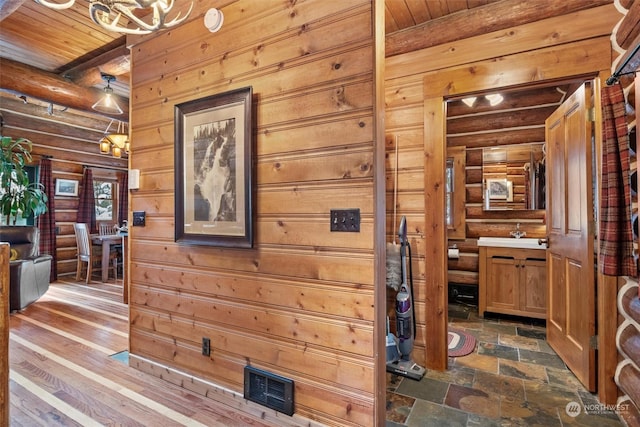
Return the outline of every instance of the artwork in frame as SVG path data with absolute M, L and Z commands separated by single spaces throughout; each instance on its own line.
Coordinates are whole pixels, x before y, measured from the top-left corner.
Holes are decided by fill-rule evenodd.
M 512 181 L 505 179 L 487 179 L 486 182 L 487 190 L 490 200 L 503 200 L 509 202 L 513 201 L 513 192 Z
M 179 243 L 228 247 L 249 248 L 253 247 L 252 201 L 252 149 L 252 87 L 246 87 L 178 104 L 175 108 L 175 241 Z
M 78 180 L 62 179 L 56 179 L 55 186 L 55 196 L 78 196 L 78 188 L 79 182 Z

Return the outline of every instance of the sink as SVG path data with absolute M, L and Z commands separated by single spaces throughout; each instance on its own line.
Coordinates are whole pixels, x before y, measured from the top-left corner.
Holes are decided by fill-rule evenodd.
M 537 238 L 517 238 L 495 237 L 479 237 L 477 244 L 479 246 L 508 247 L 511 248 L 534 249 L 546 249 L 546 245 L 540 245 Z

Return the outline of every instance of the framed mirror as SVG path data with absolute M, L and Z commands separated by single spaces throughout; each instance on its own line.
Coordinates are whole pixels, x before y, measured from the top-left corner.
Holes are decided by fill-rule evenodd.
M 506 146 L 488 147 L 482 149 L 483 210 L 522 210 L 545 209 L 545 154 L 544 143 L 533 143 Z

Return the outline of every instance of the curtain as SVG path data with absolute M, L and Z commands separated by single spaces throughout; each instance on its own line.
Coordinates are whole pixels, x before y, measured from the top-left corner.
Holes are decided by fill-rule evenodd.
M 38 217 L 38 226 L 40 234 L 39 249 L 41 254 L 48 254 L 53 255 L 52 266 L 50 273 L 50 282 L 57 281 L 56 235 L 55 230 L 56 226 L 55 213 L 55 207 L 54 184 L 52 176 L 52 171 L 51 160 L 48 158 L 43 158 L 40 162 L 39 182 L 43 185 L 45 193 L 47 197 L 47 212 Z
M 91 234 L 97 233 L 94 191 L 92 172 L 90 168 L 85 168 L 84 171 L 79 202 L 77 217 L 77 223 L 86 223 L 88 229 Z
M 599 219 L 600 235 L 600 260 L 602 274 L 616 276 L 637 276 L 637 268 L 633 253 L 633 239 L 631 219 L 631 210 L 629 178 L 630 169 L 629 150 L 629 140 L 628 136 L 624 93 L 619 83 L 602 89 L 603 122 L 602 185 L 600 199 L 601 214 Z
M 124 220 L 128 220 L 128 172 L 118 172 L 117 176 L 118 180 L 119 193 L 118 198 L 118 217 L 121 224 L 124 224 Z

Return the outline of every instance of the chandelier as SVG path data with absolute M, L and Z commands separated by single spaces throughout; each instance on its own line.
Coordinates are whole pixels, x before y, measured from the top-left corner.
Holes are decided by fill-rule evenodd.
M 148 34 L 154 31 L 172 27 L 181 23 L 189 16 L 193 7 L 193 1 L 184 17 L 180 17 L 180 13 L 173 19 L 166 22 L 166 15 L 170 13 L 176 0 L 89 0 L 89 14 L 92 20 L 106 30 L 128 34 Z M 45 0 L 34 0 L 38 3 L 56 10 L 68 9 L 74 5 L 75 0 L 68 0 L 62 3 Z M 122 16 L 126 17 L 128 22 L 120 22 Z M 150 12 L 152 12 L 151 19 L 146 19 Z M 134 27 L 126 27 L 129 21 Z
M 109 133 L 108 131 L 113 121 L 108 125 L 108 127 L 104 137 L 100 140 L 99 144 L 100 152 L 103 154 L 109 154 L 111 151 L 112 157 L 121 158 L 123 150 L 127 154 L 129 154 L 130 148 L 129 137 L 126 131 L 125 126 L 122 122 L 118 122 L 118 127 L 116 132 Z

